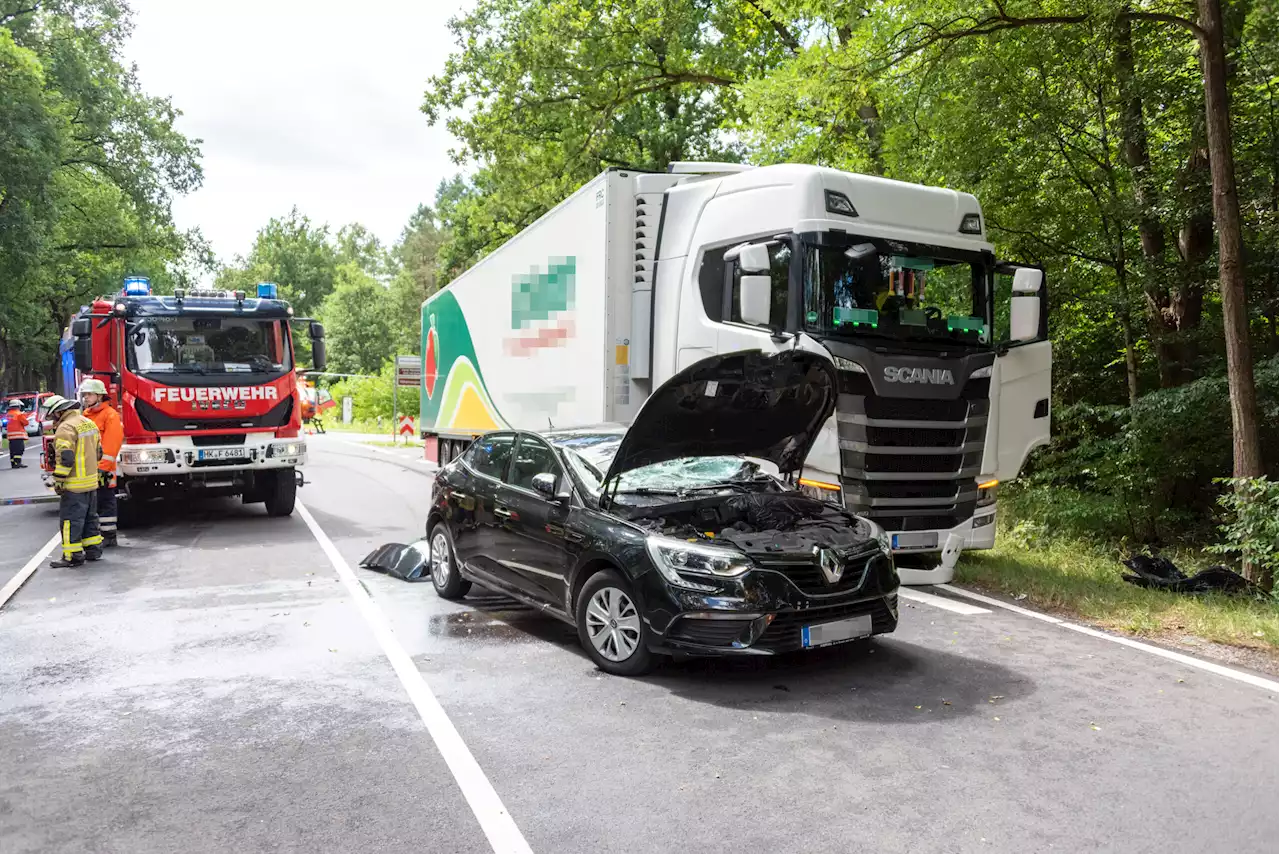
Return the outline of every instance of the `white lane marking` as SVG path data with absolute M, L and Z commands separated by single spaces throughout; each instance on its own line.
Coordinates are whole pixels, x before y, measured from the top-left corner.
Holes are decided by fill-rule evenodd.
M 963 615 L 971 615 L 991 613 L 989 609 L 976 606 L 917 590 L 899 588 L 899 597 Z
M 1115 635 L 1009 604 L 996 599 L 941 583 L 938 587 L 958 595 L 1058 625 L 1067 629 L 1155 655 L 1191 667 L 1203 670 L 1273 692 L 1280 693 L 1280 683 L 1262 677 L 1125 637 Z
M 373 602 L 350 567 L 304 505 L 299 501 L 296 507 L 347 589 L 361 614 L 370 627 L 419 714 L 442 757 L 446 762 L 494 851 L 498 854 L 532 854 L 532 850 L 489 781 L 411 658 L 395 637 L 383 613 Z
M 4 587 L 0 589 L 0 609 L 5 605 L 35 571 L 54 548 L 60 544 L 61 534 L 55 534 L 27 563 Z

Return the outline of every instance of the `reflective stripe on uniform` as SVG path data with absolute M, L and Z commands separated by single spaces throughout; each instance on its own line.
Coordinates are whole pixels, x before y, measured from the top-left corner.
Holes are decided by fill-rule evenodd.
M 117 458 L 113 455 L 107 454 L 102 455 L 102 460 L 107 461 L 115 462 Z
M 70 521 L 63 521 L 62 526 L 62 551 L 65 558 L 69 559 L 75 554 L 83 551 L 82 545 L 78 542 L 74 543 L 70 542 Z
M 103 541 L 103 537 L 99 534 L 97 535 L 86 537 L 82 540 L 82 545 L 85 547 L 90 547 L 101 545 Z

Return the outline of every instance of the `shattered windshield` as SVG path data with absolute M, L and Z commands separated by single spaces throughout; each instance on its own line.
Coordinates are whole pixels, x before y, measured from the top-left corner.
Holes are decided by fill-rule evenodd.
M 288 333 L 282 321 L 229 317 L 178 316 L 146 318 L 131 323 L 129 327 L 127 353 L 129 367 L 139 373 L 242 373 L 257 372 L 282 373 L 292 368 Z
M 628 471 L 619 477 L 618 493 L 679 492 L 728 483 L 745 483 L 768 477 L 775 468 L 769 463 L 738 456 L 701 456 L 674 459 Z M 585 434 L 557 440 L 556 444 L 566 451 L 565 456 L 581 483 L 594 495 L 599 494 L 602 481 L 622 440 L 623 434 Z

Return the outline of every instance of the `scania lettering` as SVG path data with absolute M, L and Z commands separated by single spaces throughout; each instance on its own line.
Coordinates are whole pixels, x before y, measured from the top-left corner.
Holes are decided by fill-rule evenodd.
M 804 165 L 747 166 L 681 162 L 660 175 L 615 168 L 603 173 L 428 299 L 422 307 L 423 365 L 421 427 L 429 455 L 447 461 L 479 432 L 499 428 L 542 430 L 630 421 L 651 391 L 679 371 L 713 355 L 755 349 L 770 353 L 800 348 L 833 360 L 841 386 L 836 411 L 810 452 L 797 485 L 875 521 L 889 532 L 904 583 L 949 581 L 960 550 L 994 546 L 997 483 L 1016 477 L 1029 453 L 1049 440 L 1051 356 L 1044 271 L 996 260 L 977 199 L 965 193 Z
M 889 366 L 884 369 L 885 381 L 893 383 L 925 383 L 937 385 L 953 385 L 954 381 L 951 371 L 944 369 L 927 369 Z
M 264 502 L 270 516 L 290 515 L 308 451 L 301 433 L 301 410 L 291 324 L 307 322 L 315 368 L 322 371 L 325 351 L 322 325 L 294 317 L 291 306 L 279 299 L 274 283 L 259 284 L 256 294 L 202 289 L 155 295 L 146 279 L 130 277 L 119 294 L 97 299 L 74 316 L 64 336 L 64 382 L 70 396 L 84 377 L 93 376 L 106 383 L 109 399 L 121 414 L 126 437 L 118 461 L 121 518 L 137 514 L 150 499 L 196 495 L 239 495 L 245 503 Z

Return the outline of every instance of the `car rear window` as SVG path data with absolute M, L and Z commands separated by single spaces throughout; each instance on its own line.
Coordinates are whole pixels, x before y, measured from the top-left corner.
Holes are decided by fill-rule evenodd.
M 472 469 L 481 474 L 500 480 L 504 479 L 511 459 L 515 436 L 510 434 L 484 437 L 475 442 L 465 457 L 465 461 Z

